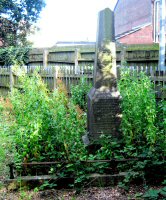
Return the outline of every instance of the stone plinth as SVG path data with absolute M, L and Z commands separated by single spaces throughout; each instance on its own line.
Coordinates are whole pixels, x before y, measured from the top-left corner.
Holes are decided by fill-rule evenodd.
M 103 134 L 107 135 L 111 135 L 114 137 L 120 137 L 119 124 L 120 126 L 121 118 L 121 113 L 119 104 L 121 100 L 121 98 L 119 92 L 102 92 L 95 88 L 92 88 L 88 95 L 88 129 L 89 137 L 90 141 L 99 139 L 100 135 Z

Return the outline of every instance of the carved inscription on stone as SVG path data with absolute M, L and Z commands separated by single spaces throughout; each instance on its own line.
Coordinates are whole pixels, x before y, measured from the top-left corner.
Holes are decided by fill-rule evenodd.
M 113 135 L 116 131 L 118 135 L 118 129 L 120 120 L 118 112 L 119 113 L 120 113 L 119 106 L 119 102 L 118 100 L 113 98 L 108 98 L 110 99 L 100 99 L 96 102 L 93 103 L 94 119 L 94 120 L 92 123 L 94 133 L 99 134 L 108 134 L 112 133 Z

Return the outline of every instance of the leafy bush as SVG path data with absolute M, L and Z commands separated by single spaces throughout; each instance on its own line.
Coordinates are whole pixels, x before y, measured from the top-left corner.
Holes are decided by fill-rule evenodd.
M 0 156 L 0 177 L 4 177 L 7 176 L 8 170 L 7 164 L 8 165 L 11 161 L 12 163 L 14 151 L 13 146 L 14 146 L 13 141 L 13 134 L 10 128 L 13 124 L 13 120 L 10 116 L 9 114 L 11 109 L 10 106 L 8 99 L 6 99 L 0 98 Z
M 82 77 L 80 80 L 79 84 L 71 87 L 71 96 L 72 94 L 71 98 L 73 102 L 75 105 L 79 105 L 80 108 L 84 110 L 87 110 L 87 95 L 91 88 L 92 88 L 92 84 L 88 84 L 87 79 L 86 77 Z
M 166 100 L 162 99 L 164 100 L 161 100 L 158 104 L 157 122 L 156 124 L 157 124 L 159 131 L 158 135 L 160 136 L 160 140 L 159 143 L 166 157 L 166 133 L 165 135 L 166 131 Z
M 121 127 L 123 135 L 122 139 L 118 140 L 113 137 L 109 137 L 102 135 L 100 139 L 100 147 L 92 154 L 87 152 L 80 137 L 85 133 L 86 122 L 84 113 L 79 112 L 78 107 L 72 103 L 81 105 L 85 109 L 84 95 L 88 92 L 87 82 L 82 81 L 79 86 L 72 87 L 72 97 L 69 99 L 62 84 L 53 94 L 49 94 L 39 75 L 35 74 L 30 78 L 24 75 L 20 79 L 22 85 L 22 89 L 14 89 L 10 96 L 12 107 L 10 111 L 12 124 L 6 128 L 3 124 L 3 131 L 7 137 L 10 133 L 14 133 L 14 138 L 16 150 L 15 159 L 16 163 L 39 161 L 62 161 L 62 162 L 55 167 L 51 167 L 49 173 L 55 174 L 60 177 L 71 176 L 75 176 L 75 185 L 80 186 L 86 179 L 88 173 L 104 173 L 112 168 L 112 173 L 117 170 L 119 172 L 128 171 L 126 177 L 121 185 L 125 188 L 130 181 L 141 177 L 144 184 L 147 183 L 147 180 L 164 181 L 166 174 L 166 160 L 165 162 L 166 150 L 165 123 L 166 117 L 166 104 L 164 100 L 160 102 L 159 107 L 160 118 L 165 120 L 157 120 L 158 116 L 156 106 L 155 95 L 151 87 L 150 80 L 143 74 L 136 74 L 132 75 L 126 70 L 119 82 L 119 86 L 122 97 L 122 123 Z M 123 159 L 133 157 L 139 159 L 128 162 L 120 162 L 117 166 L 113 166 L 109 163 L 97 162 L 87 163 L 82 161 L 100 159 Z M 0 105 L 0 111 L 3 111 L 3 107 Z M 62 163 L 67 160 L 69 163 Z M 45 186 L 49 185 L 46 182 Z
M 84 146 L 82 144 L 80 135 L 84 132 L 84 128 L 82 120 L 78 118 L 74 105 L 70 102 L 69 102 L 67 98 L 63 93 L 59 93 L 57 89 L 53 95 L 49 95 L 49 94 L 39 75 L 35 74 L 30 78 L 26 76 L 23 76 L 20 81 L 22 82 L 22 87 L 21 91 L 15 89 L 10 97 L 13 107 L 13 113 L 15 117 L 15 124 L 12 128 L 14 129 L 15 133 L 15 139 L 17 150 L 17 161 L 19 162 L 44 161 L 59 160 L 66 159 L 64 160 L 76 159 L 83 151 Z
M 164 187 L 160 189 L 149 189 L 142 197 L 146 200 L 146 199 L 149 200 L 147 199 L 151 200 L 164 199 L 165 199 L 166 195 L 166 187 Z
M 5 65 L 23 65 L 28 62 L 28 54 L 30 49 L 29 47 L 23 48 L 19 47 L 19 48 L 14 47 L 10 46 L 12 47 L 0 48 L 0 62 Z
M 130 144 L 140 145 L 147 142 L 152 145 L 156 142 L 156 136 L 157 130 L 155 126 L 157 110 L 156 112 L 156 105 L 155 94 L 153 90 L 152 89 L 152 85 L 150 80 L 147 76 L 142 73 L 139 74 L 135 73 L 131 75 L 129 71 L 127 70 L 123 71 L 119 85 L 120 92 L 123 100 L 121 105 L 122 109 L 122 123 L 121 127 L 127 143 Z
M 121 128 L 123 135 L 124 145 L 120 151 L 123 155 L 132 157 L 136 157 L 140 160 L 134 161 L 129 165 L 127 162 L 125 165 L 119 165 L 119 169 L 123 170 L 127 169 L 128 173 L 122 185 L 124 186 L 132 180 L 139 177 L 145 182 L 159 182 L 163 180 L 166 175 L 165 173 L 166 169 L 166 163 L 165 159 L 166 153 L 165 122 L 165 100 L 160 105 L 160 110 L 162 117 L 163 121 L 158 122 L 157 107 L 156 105 L 155 94 L 152 88 L 152 85 L 148 77 L 142 73 L 132 73 L 127 70 L 122 71 L 121 79 L 119 82 L 119 87 L 122 98 L 121 106 L 122 110 L 122 119 Z

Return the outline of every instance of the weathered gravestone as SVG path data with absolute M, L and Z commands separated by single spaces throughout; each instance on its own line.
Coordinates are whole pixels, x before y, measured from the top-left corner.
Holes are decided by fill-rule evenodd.
M 116 49 L 114 39 L 114 15 L 112 11 L 108 8 L 107 8 L 99 12 L 98 26 L 98 30 L 96 48 L 95 72 L 94 73 L 94 86 L 91 90 L 88 95 L 88 138 L 92 141 L 97 140 L 101 134 L 110 135 L 117 137 L 121 136 L 120 135 L 119 130 L 120 121 L 121 121 L 119 104 L 120 100 L 120 94 L 117 89 L 117 84 L 116 77 L 117 79 L 116 70 Z

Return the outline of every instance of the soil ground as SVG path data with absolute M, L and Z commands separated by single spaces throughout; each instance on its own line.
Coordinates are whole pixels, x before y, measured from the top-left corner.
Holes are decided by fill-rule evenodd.
M 95 187 L 82 190 L 78 195 L 75 190 L 57 190 L 53 189 L 41 191 L 34 191 L 36 190 L 28 191 L 24 190 L 20 191 L 8 191 L 4 188 L 0 190 L 0 200 L 130 200 L 128 199 L 133 200 L 144 199 L 138 196 L 145 193 L 145 189 L 141 186 L 137 186 L 135 185 L 131 187 L 130 188 L 128 192 L 127 192 L 120 188 L 116 186 L 115 187 L 97 188 Z

